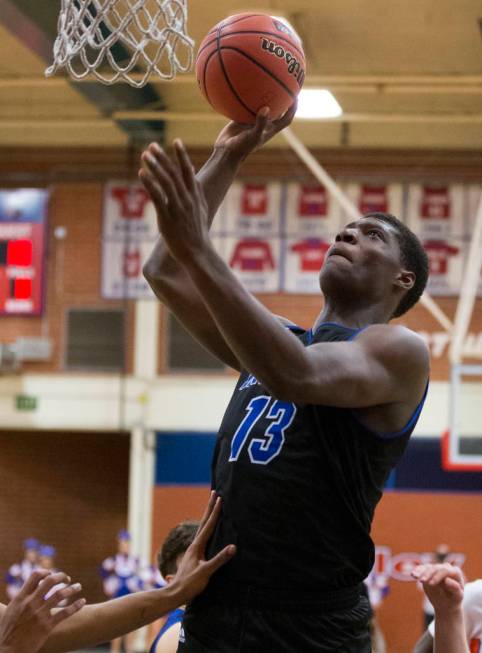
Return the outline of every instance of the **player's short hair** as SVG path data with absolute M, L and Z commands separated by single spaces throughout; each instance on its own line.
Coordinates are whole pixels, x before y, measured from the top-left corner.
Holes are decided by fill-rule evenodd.
M 418 302 L 427 284 L 429 272 L 429 265 L 427 253 L 419 239 L 406 225 L 397 218 L 391 214 L 382 212 L 369 212 L 362 217 L 372 217 L 389 224 L 396 229 L 396 235 L 400 250 L 402 264 L 410 271 L 415 274 L 415 282 L 413 286 L 402 298 L 394 312 L 392 317 L 399 317 L 405 313 L 414 305 Z
M 194 539 L 199 526 L 199 521 L 185 521 L 173 528 L 168 534 L 157 554 L 157 560 L 159 569 L 164 578 L 169 574 L 175 574 L 177 570 L 177 559 L 179 555 L 184 554 L 187 549 Z

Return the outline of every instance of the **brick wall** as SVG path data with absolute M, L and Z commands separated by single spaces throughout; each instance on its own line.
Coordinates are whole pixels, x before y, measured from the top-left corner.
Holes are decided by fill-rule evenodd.
M 47 544 L 51 544 L 57 548 L 57 566 L 82 583 L 88 602 L 104 600 L 97 568 L 104 558 L 115 552 L 117 531 L 126 527 L 129 442 L 127 435 L 98 433 L 24 432 L 8 433 L 4 431 L 0 433 L 2 491 L 0 495 L 0 521 L 3 535 L 0 550 L 0 602 L 6 599 L 4 576 L 10 565 L 22 558 L 22 541 L 28 537 L 34 537 Z

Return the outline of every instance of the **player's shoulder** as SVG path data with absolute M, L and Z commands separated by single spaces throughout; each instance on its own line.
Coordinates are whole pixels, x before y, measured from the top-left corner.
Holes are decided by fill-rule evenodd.
M 289 329 L 293 328 L 300 329 L 300 326 L 290 320 L 289 319 L 279 315 L 274 315 L 278 322 L 280 322 L 282 326 L 284 326 Z
M 402 325 L 378 324 L 374 324 L 362 330 L 357 338 L 373 351 L 378 352 L 380 356 L 408 365 L 415 363 L 417 367 L 429 369 L 429 351 L 426 343 L 420 335 L 408 328 Z
M 155 648 L 154 653 L 176 653 L 178 647 L 180 630 L 181 626 L 181 621 L 170 626 L 167 631 L 160 637 L 157 643 Z

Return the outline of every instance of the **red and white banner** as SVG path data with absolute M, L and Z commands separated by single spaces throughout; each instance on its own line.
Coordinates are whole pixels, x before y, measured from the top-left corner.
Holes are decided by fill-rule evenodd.
M 319 277 L 320 270 L 323 265 L 326 253 L 330 247 L 331 243 L 320 238 L 288 238 L 285 242 L 285 259 L 283 290 L 287 292 L 295 293 L 320 294 Z
M 411 184 L 408 188 L 406 221 L 409 227 L 421 238 L 463 237 L 467 234 L 469 226 L 465 200 L 465 187 L 459 184 L 449 185 L 437 185 L 430 183 L 423 184 Z
M 224 244 L 222 254 L 236 275 L 250 291 L 257 293 L 270 293 L 279 291 L 280 263 L 280 239 L 276 237 L 272 238 L 252 237 L 244 237 L 240 238 L 226 238 Z
M 223 230 L 230 235 L 260 236 L 261 237 L 279 234 L 280 230 L 281 198 L 281 184 L 277 182 L 273 183 L 250 183 L 235 183 L 230 189 L 225 206 L 226 214 L 224 218 Z
M 403 188 L 401 183 L 395 183 L 385 184 L 381 182 L 377 183 L 371 182 L 364 182 L 362 183 L 348 183 L 345 188 L 347 195 L 362 215 L 367 213 L 378 212 L 388 213 L 392 214 L 402 220 L 403 202 Z M 344 213 L 344 221 L 351 221 Z
M 158 236 L 158 231 L 154 206 L 144 188 L 140 183 L 130 184 L 123 182 L 111 182 L 106 185 L 104 195 L 103 239 L 120 239 L 131 238 L 139 240 L 155 240 Z
M 151 253 L 153 245 L 151 241 L 134 241 L 126 242 L 115 240 L 103 240 L 102 274 L 102 285 L 101 290 L 103 298 L 114 299 L 144 299 L 155 298 L 142 274 L 142 266 Z
M 429 262 L 429 279 L 427 288 L 429 293 L 435 296 L 449 296 L 458 295 L 460 291 L 466 248 L 466 242 L 461 239 L 440 239 L 428 239 L 422 240 L 423 244 L 428 256 Z
M 289 183 L 286 188 L 286 223 L 285 230 L 288 235 L 296 235 L 308 237 L 325 236 L 329 234 L 334 236 L 340 228 L 341 213 L 339 207 L 322 185 Z

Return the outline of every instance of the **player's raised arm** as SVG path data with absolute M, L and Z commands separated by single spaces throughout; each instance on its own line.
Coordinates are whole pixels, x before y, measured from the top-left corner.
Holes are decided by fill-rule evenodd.
M 397 311 L 402 299 L 415 284 L 416 275 L 402 262 L 395 227 L 366 218 L 339 233 L 320 275 L 325 290 L 326 308 L 336 303 L 335 322 L 362 300 L 356 326 L 371 325 L 353 341 L 322 343 L 306 347 L 283 327 L 240 283 L 212 246 L 207 233 L 208 210 L 201 185 L 195 180 L 186 150 L 179 145 L 179 158 L 182 172 L 166 167 L 159 158 L 147 159 L 149 171 L 166 197 L 159 215 L 159 225 L 171 253 L 186 270 L 229 348 L 246 369 L 275 397 L 286 401 L 354 408 L 363 408 L 386 404 L 407 404 L 393 421 L 403 423 L 403 416 L 410 417 L 413 407 L 421 400 L 428 376 L 428 351 L 422 340 L 410 330 L 386 324 Z
M 144 267 L 144 274 L 155 294 L 176 316 L 193 336 L 219 359 L 234 368 L 239 369 L 240 364 L 218 329 L 190 278 L 184 269 L 169 253 L 161 237 Z M 232 183 L 242 161 L 254 150 L 260 147 L 282 129 L 291 123 L 296 109 L 295 105 L 281 120 L 270 121 L 266 111 L 260 111 L 255 126 L 249 127 L 230 122 L 220 133 L 214 147 L 212 155 L 196 176 L 203 190 L 207 203 L 209 228 L 216 212 Z M 155 181 L 149 173 L 147 163 L 151 157 L 167 168 L 177 169 L 177 163 L 169 159 L 157 144 L 152 144 L 142 157 L 144 167 L 140 174 L 140 178 L 153 199 L 158 215 L 162 207 L 162 199 L 159 195 Z

